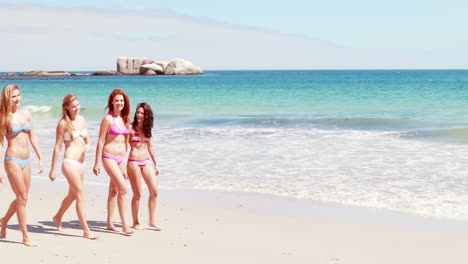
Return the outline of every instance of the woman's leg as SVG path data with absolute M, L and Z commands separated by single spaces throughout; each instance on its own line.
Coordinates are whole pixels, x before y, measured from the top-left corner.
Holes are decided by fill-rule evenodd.
M 56 214 L 52 218 L 56 225 L 57 230 L 62 230 L 62 220 L 63 216 L 68 209 L 76 198 L 70 186 L 68 192 L 67 196 L 64 198 L 59 209 Z
M 113 190 L 118 189 L 117 202 L 118 208 L 122 223 L 123 228 L 123 232 L 127 234 L 132 234 L 134 231 L 129 227 L 125 218 L 125 210 L 126 192 L 127 192 L 125 184 L 125 179 L 122 173 L 122 169 L 114 160 L 105 158 L 102 161 L 102 163 L 104 168 L 111 179 L 111 183 Z M 111 192 L 111 186 L 109 190 Z M 109 205 L 109 199 L 108 201 L 108 207 Z M 120 165 L 123 166 L 123 164 Z M 108 220 L 109 222 L 109 217 Z
M 138 219 L 139 206 L 141 197 L 141 171 L 140 167 L 136 164 L 129 163 L 127 166 L 127 170 L 133 193 L 131 204 L 132 211 L 133 225 L 132 227 L 138 230 L 142 229 Z
M 87 224 L 85 214 L 84 197 L 83 184 L 82 184 L 84 177 L 84 168 L 79 169 L 75 164 L 68 162 L 62 165 L 62 171 L 66 178 L 69 184 L 69 196 L 76 200 L 76 211 L 81 225 L 83 230 L 83 237 L 90 239 L 97 239 L 91 232 Z
M 26 218 L 26 211 L 27 199 L 30 185 L 31 173 L 31 167 L 30 163 L 23 169 L 15 162 L 9 161 L 5 163 L 5 170 L 8 176 L 9 181 L 13 191 L 16 196 L 16 212 L 19 224 L 23 237 L 22 243 L 27 246 L 37 246 L 37 244 L 29 238 L 27 227 Z
M 62 202 L 60 207 L 56 214 L 53 216 L 53 220 L 57 226 L 57 230 L 62 230 L 62 226 L 61 225 L 63 216 L 68 209 L 76 198 L 75 192 L 74 192 L 68 176 L 67 177 L 68 172 L 65 170 L 66 164 L 65 162 L 62 166 L 62 172 L 63 174 L 66 178 L 69 183 L 69 190 L 67 195 Z M 76 170 L 76 166 L 74 166 L 75 168 Z
M 142 173 L 143 177 L 148 187 L 149 195 L 148 205 L 149 211 L 149 226 L 154 228 L 155 230 L 160 231 L 160 227 L 156 225 L 155 216 L 155 211 L 157 202 L 158 190 L 157 182 L 154 168 L 150 165 L 148 164 L 143 168 Z
M 115 206 L 117 202 L 118 188 L 113 179 L 111 178 L 110 178 L 108 194 L 107 207 L 108 210 L 107 215 L 107 229 L 109 230 L 116 231 L 120 231 L 113 225 L 112 220 L 115 209 Z
M 6 233 L 7 225 L 12 216 L 16 213 L 17 209 L 17 201 L 16 199 L 12 201 L 4 217 L 0 219 L 1 230 L 0 231 L 0 238 L 6 238 Z

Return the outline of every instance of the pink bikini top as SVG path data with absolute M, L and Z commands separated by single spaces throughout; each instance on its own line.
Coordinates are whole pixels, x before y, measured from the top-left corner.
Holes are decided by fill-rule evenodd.
M 131 143 L 142 142 L 140 137 L 137 131 L 136 130 L 131 139 Z M 146 143 L 147 142 L 149 142 L 149 138 L 146 138 L 142 141 Z
M 109 112 L 113 119 L 113 123 L 108 133 L 108 134 L 115 135 L 123 135 L 125 136 L 129 134 L 130 133 L 129 128 L 125 126 L 123 130 L 121 130 L 115 122 L 115 119 L 111 112 Z

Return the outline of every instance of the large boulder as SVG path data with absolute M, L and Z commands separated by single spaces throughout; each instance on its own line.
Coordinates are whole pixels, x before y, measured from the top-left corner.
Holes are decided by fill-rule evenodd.
M 157 74 L 163 74 L 164 70 L 161 66 L 155 63 L 151 63 L 153 64 L 145 64 L 140 67 L 140 74 L 145 74 L 148 70 L 152 70 L 153 71 Z
M 162 67 L 163 71 L 165 70 L 169 62 L 165 61 L 157 61 L 154 63 Z
M 190 62 L 180 58 L 173 60 L 169 62 L 166 68 L 164 73 L 167 75 L 190 75 L 203 74 L 203 73 L 202 69 L 198 66 L 195 65 Z
M 148 76 L 151 75 L 157 75 L 157 74 L 154 70 L 150 69 L 148 70 L 143 74 Z
M 126 57 L 119 57 L 117 61 L 117 72 L 130 75 L 136 75 L 140 74 L 140 67 L 145 64 L 151 64 L 155 62 L 156 61 L 146 58 Z

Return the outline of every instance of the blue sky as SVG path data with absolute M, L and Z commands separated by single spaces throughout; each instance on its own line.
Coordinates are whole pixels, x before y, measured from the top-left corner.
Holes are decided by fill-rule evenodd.
M 310 0 L 268 1 L 264 0 L 212 1 L 148 1 L 136 0 L 92 1 L 88 0 L 70 1 L 15 0 L 0 2 L 1 23 L 0 30 L 2 37 L 0 55 L 0 71 L 53 70 L 89 70 L 114 69 L 117 56 L 146 57 L 158 60 L 169 60 L 180 56 L 206 69 L 426 69 L 468 69 L 468 15 L 468 1 L 370 1 L 366 0 L 344 1 L 331 0 L 325 1 Z

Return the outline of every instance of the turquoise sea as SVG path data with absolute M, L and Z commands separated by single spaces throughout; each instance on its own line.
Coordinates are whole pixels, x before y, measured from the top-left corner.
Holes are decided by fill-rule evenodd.
M 335 204 L 375 208 L 450 219 L 468 220 L 468 70 L 306 70 L 302 71 L 210 71 L 198 76 L 116 76 L 37 78 L 6 77 L 0 72 L 0 86 L 12 83 L 19 84 L 23 92 L 22 106 L 33 111 L 36 131 L 48 170 L 55 137 L 55 127 L 60 116 L 62 99 L 68 92 L 79 95 L 83 114 L 87 119 L 92 141 L 96 142 L 99 125 L 109 93 L 116 88 L 124 89 L 131 99 L 132 113 L 138 102 L 148 102 L 155 112 L 156 124 L 154 142 L 162 173 L 159 179 L 160 188 L 238 191 L 268 194 Z M 87 184 L 106 184 L 109 178 L 104 174 L 98 177 L 92 174 L 94 148 L 87 157 Z M 47 173 L 33 177 L 46 180 Z

